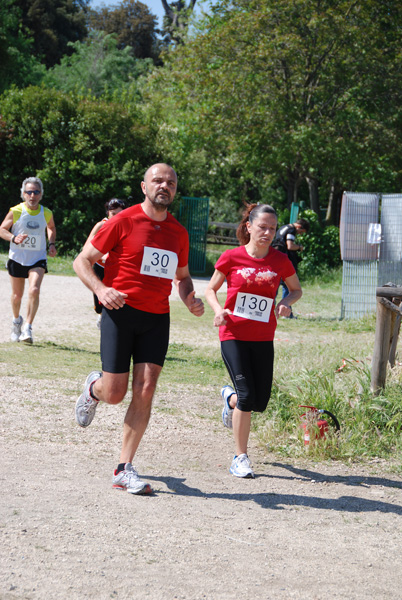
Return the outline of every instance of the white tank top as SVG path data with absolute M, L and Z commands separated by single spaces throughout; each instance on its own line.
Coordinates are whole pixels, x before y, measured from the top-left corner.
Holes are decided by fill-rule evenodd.
M 45 219 L 43 206 L 40 206 L 40 212 L 37 216 L 29 214 L 24 206 L 23 206 L 20 218 L 14 223 L 11 230 L 14 236 L 25 232 L 28 236 L 23 243 L 19 244 L 10 243 L 9 258 L 24 266 L 29 266 L 34 264 L 39 261 L 47 258 L 46 239 L 46 234 L 47 224 Z

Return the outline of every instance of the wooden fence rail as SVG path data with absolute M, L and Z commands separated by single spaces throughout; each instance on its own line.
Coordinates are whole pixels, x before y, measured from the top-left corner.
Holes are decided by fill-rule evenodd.
M 231 245 L 238 245 L 239 243 L 236 237 L 236 231 L 239 223 L 232 223 L 218 222 L 210 221 L 207 236 L 207 241 L 211 243 Z
M 402 317 L 402 307 L 400 306 L 402 299 L 402 287 L 389 283 L 384 286 L 376 288 L 377 305 L 375 338 L 373 355 L 372 359 L 371 382 L 371 388 L 373 392 L 378 394 L 385 386 L 388 362 L 392 369 L 395 365 L 396 350 Z

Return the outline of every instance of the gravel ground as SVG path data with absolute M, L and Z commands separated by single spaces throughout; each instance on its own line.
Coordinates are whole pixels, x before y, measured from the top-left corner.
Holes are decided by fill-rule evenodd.
M 228 473 L 233 445 L 230 432 L 221 427 L 219 390 L 203 388 L 190 395 L 185 382 L 164 393 L 157 390 L 152 418 L 135 461 L 141 476 L 152 484 L 155 493 L 149 497 L 137 497 L 111 489 L 111 477 L 119 450 L 124 406 L 99 408 L 92 426 L 83 431 L 74 423 L 74 405 L 81 382 L 73 374 L 69 380 L 29 379 L 7 375 L 7 353 L 11 316 L 8 275 L 0 271 L 0 347 L 1 455 L 0 470 L 2 497 L 0 508 L 1 542 L 0 599 L 135 599 L 170 600 L 383 599 L 402 600 L 401 582 L 402 502 L 402 481 L 379 460 L 363 466 L 285 461 L 263 451 L 252 438 L 250 452 L 257 477 L 253 480 L 238 480 Z M 76 278 L 45 276 L 39 312 L 34 325 L 34 339 L 62 341 L 78 331 L 96 336 L 89 292 Z M 196 290 L 201 293 L 206 282 L 196 279 Z

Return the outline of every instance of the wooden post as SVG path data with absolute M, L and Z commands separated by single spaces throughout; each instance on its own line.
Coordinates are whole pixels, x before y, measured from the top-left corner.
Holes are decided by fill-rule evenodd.
M 392 322 L 391 326 L 392 328 L 390 348 L 389 357 L 389 362 L 392 369 L 395 365 L 396 351 L 399 335 L 401 323 L 402 316 L 401 312 L 397 313 L 392 310 Z M 396 307 L 400 307 L 401 299 L 393 296 L 392 301 Z
M 385 385 L 388 359 L 390 350 L 391 328 L 391 311 L 384 302 L 385 298 L 377 298 L 376 329 L 375 334 L 374 349 L 372 359 L 371 384 L 371 390 L 377 395 Z

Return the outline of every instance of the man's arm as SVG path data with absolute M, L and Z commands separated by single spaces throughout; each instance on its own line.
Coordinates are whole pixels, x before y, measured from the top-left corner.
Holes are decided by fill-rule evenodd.
M 293 251 L 303 251 L 303 246 L 299 244 L 297 244 L 295 240 L 287 240 L 286 242 L 287 248 L 288 250 Z
M 49 256 L 52 257 L 56 256 L 57 252 L 57 250 L 55 245 L 56 237 L 56 229 L 53 217 L 51 217 L 51 218 L 47 224 L 47 228 L 48 244 L 49 247 L 48 252 Z
M 74 261 L 73 266 L 76 273 L 81 280 L 98 298 L 102 305 L 109 309 L 118 309 L 124 306 L 127 294 L 114 289 L 114 288 L 105 286 L 102 281 L 98 278 L 93 269 L 93 264 L 99 260 L 104 254 L 98 251 L 91 243 L 87 243 Z
M 12 211 L 9 211 L 5 218 L 0 226 L 0 238 L 4 239 L 5 241 L 12 242 L 12 241 L 16 244 L 20 244 L 27 238 L 27 234 L 19 234 L 15 237 L 11 231 L 10 231 L 12 227 L 13 223 L 13 215 Z
M 204 312 L 204 305 L 201 299 L 195 297 L 195 293 L 192 280 L 189 272 L 188 265 L 186 266 L 177 268 L 174 281 L 180 298 L 194 316 L 201 316 Z

